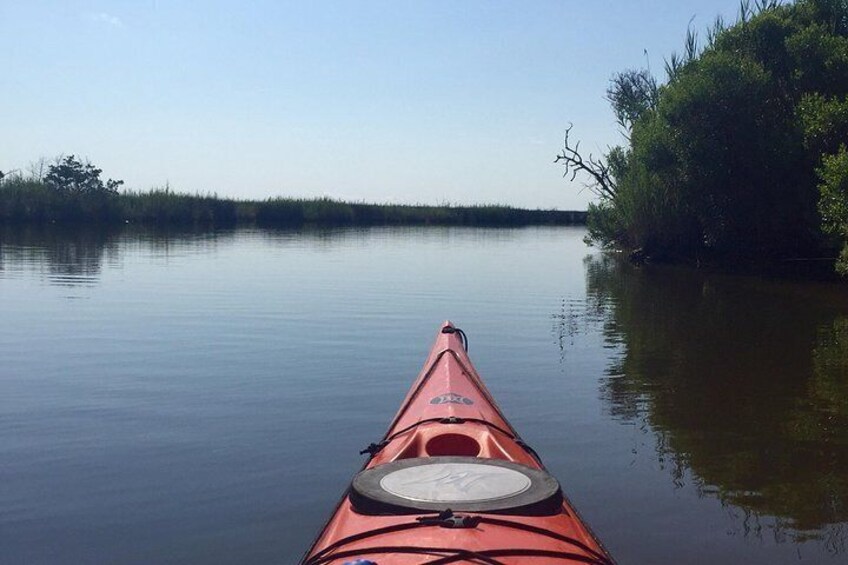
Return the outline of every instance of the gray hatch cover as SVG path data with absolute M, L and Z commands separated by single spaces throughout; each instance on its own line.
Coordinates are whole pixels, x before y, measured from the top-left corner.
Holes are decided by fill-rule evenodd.
M 370 514 L 415 513 L 446 510 L 473 512 L 524 513 L 549 513 L 560 510 L 561 494 L 559 483 L 546 471 L 503 460 L 471 457 L 446 456 L 408 459 L 396 461 L 363 471 L 353 479 L 351 498 L 357 510 Z

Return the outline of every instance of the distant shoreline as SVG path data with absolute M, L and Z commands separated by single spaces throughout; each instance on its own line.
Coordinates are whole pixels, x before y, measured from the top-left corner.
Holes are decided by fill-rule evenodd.
M 258 226 L 262 227 L 337 226 L 423 225 L 501 227 L 543 225 L 585 225 L 587 211 L 536 210 L 500 205 L 441 206 L 350 202 L 328 198 L 272 198 L 265 200 L 243 200 L 206 195 L 181 193 L 161 188 L 144 192 L 129 191 L 106 194 L 78 194 L 58 192 L 39 182 L 22 180 L 3 182 L 0 186 L 0 224 L 7 225 L 37 224 L 100 225 L 135 224 L 157 226 Z

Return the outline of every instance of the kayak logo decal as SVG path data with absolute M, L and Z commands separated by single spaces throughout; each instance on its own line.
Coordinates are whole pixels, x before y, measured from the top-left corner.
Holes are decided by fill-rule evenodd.
M 436 405 L 445 404 L 452 404 L 471 405 L 475 403 L 471 399 L 455 393 L 449 392 L 449 393 L 434 397 L 430 400 L 430 404 Z

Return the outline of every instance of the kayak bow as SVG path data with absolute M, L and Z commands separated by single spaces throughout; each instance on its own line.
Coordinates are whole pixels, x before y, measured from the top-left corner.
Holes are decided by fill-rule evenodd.
M 560 563 L 612 565 L 613 560 L 584 523 L 564 495 L 558 482 L 546 471 L 537 454 L 523 442 L 498 407 L 468 358 L 464 333 L 449 322 L 444 323 L 422 371 L 411 388 L 383 439 L 362 451 L 370 457 L 362 471 L 356 475 L 342 500 L 301 563 L 305 565 L 436 565 L 466 563 L 501 565 Z

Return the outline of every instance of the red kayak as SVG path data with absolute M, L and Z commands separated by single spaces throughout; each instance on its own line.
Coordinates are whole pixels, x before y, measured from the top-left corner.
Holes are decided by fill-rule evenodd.
M 404 401 L 383 439 L 362 451 L 370 457 L 301 563 L 305 565 L 434 565 L 466 563 L 504 565 L 558 563 L 609 565 L 615 563 L 563 494 L 557 481 L 546 471 L 537 454 L 522 441 L 502 413 L 469 360 L 465 334 L 447 321 L 442 327 L 422 371 Z

